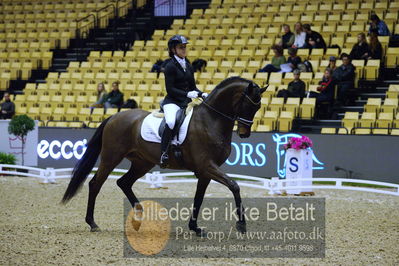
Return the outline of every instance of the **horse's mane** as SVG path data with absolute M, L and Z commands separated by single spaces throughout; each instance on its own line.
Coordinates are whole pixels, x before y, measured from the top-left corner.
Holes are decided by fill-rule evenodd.
M 235 76 L 227 78 L 221 82 L 215 87 L 213 91 L 217 90 L 226 86 L 226 84 L 227 84 L 233 81 L 242 81 L 246 82 L 251 83 L 252 81 L 246 79 L 238 76 Z

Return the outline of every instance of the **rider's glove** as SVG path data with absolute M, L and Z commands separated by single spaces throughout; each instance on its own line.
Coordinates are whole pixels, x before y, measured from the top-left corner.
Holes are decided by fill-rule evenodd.
M 199 93 L 196 91 L 190 91 L 187 93 L 187 97 L 192 99 L 197 98 Z
M 201 97 L 205 99 L 207 96 L 208 98 L 208 93 L 202 93 Z

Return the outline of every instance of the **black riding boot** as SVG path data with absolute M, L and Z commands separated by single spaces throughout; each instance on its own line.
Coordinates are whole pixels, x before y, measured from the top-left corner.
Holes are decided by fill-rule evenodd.
M 165 129 L 162 135 L 161 144 L 161 150 L 160 167 L 162 168 L 166 168 L 168 164 L 169 157 L 168 156 L 168 151 L 169 145 L 171 141 L 172 137 L 172 131 L 167 124 L 165 127 Z

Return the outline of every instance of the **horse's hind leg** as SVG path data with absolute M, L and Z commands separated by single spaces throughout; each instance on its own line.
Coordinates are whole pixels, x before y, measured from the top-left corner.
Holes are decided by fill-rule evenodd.
M 135 206 L 135 204 L 139 202 L 132 190 L 132 187 L 136 180 L 137 180 L 144 175 L 150 170 L 154 167 L 154 164 L 141 160 L 133 160 L 131 166 L 128 172 L 121 177 L 121 178 L 117 180 L 117 184 L 121 189 L 124 193 L 133 207 Z
M 91 232 L 99 231 L 99 227 L 97 225 L 94 220 L 94 211 L 96 198 L 102 186 L 108 177 L 108 176 L 115 167 L 120 161 L 115 161 L 112 163 L 104 163 L 103 159 L 100 164 L 97 172 L 94 177 L 93 177 L 89 183 L 89 195 L 86 216 L 86 223 L 88 223 L 91 228 Z
M 135 159 L 137 160 L 132 161 L 131 167 L 127 173 L 117 180 L 117 184 L 121 189 L 124 193 L 128 199 L 132 207 L 138 210 L 142 210 L 142 206 L 138 204 L 139 201 L 133 192 L 132 187 L 136 180 L 137 180 L 145 174 L 152 168 L 154 167 L 154 164 L 141 160 Z M 139 230 L 141 224 L 141 220 L 133 220 L 132 223 L 135 230 Z M 139 216 L 139 213 L 135 214 Z

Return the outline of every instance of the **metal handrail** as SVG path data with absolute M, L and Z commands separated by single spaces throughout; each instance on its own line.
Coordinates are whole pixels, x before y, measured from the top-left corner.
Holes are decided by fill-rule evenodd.
M 76 36 L 80 39 L 81 37 L 79 25 L 80 22 L 84 21 L 92 16 L 94 18 L 93 23 L 96 23 L 96 16 L 94 14 L 90 13 L 90 14 L 80 19 L 76 19 Z
M 104 10 L 109 9 L 107 8 L 112 7 L 113 9 L 114 16 L 116 17 L 116 6 L 113 4 L 111 3 L 106 6 L 100 9 L 94 11 L 92 11 L 96 13 L 97 17 L 96 25 L 98 28 L 99 22 L 99 20 L 105 16 L 99 17 L 99 13 Z
M 125 4 L 120 6 L 121 0 L 116 0 L 106 6 L 96 10 L 90 11 L 92 12 L 88 15 L 80 19 L 76 19 L 76 35 L 78 39 L 83 39 L 84 35 L 80 32 L 82 27 L 79 27 L 79 23 L 88 19 L 88 18 L 93 17 L 93 22 L 95 27 L 98 27 L 102 18 L 108 15 L 109 14 L 100 17 L 99 13 L 112 7 L 115 21 L 113 27 L 114 25 L 114 45 L 115 47 L 116 35 L 116 21 L 119 17 L 119 8 L 127 6 L 131 4 L 131 2 L 125 2 Z M 135 8 L 135 5 L 133 5 L 133 8 Z

